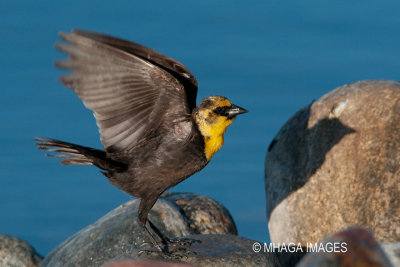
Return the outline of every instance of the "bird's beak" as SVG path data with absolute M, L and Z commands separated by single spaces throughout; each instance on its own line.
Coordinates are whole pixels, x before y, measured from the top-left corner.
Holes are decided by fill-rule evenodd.
M 246 113 L 248 112 L 247 110 L 236 105 L 232 104 L 231 107 L 228 112 L 228 118 L 233 118 L 240 114 Z

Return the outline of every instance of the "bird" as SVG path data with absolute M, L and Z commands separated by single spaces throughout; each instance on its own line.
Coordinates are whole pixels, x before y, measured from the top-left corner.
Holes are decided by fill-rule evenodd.
M 140 200 L 138 211 L 138 222 L 148 235 L 154 245 L 165 253 L 169 252 L 165 245 L 172 242 L 159 231 L 148 219 L 149 212 L 162 193 L 204 168 L 223 144 L 225 131 L 238 115 L 248 111 L 234 104 L 226 97 L 217 95 L 206 97 L 196 107 L 196 100 L 198 85 L 194 75 L 183 65 L 175 60 L 139 44 L 100 33 L 76 29 L 69 33 L 58 33 L 64 42 L 56 43 L 56 49 L 68 55 L 68 59 L 56 61 L 54 66 L 71 72 L 58 79 L 67 87 L 73 90 L 95 117 L 104 149 L 97 149 L 49 138 L 35 138 L 38 148 L 49 152 L 47 156 L 62 158 L 61 163 L 65 165 L 95 165 L 106 176 L 111 184 Z M 163 246 L 156 241 L 151 230 L 163 240 Z

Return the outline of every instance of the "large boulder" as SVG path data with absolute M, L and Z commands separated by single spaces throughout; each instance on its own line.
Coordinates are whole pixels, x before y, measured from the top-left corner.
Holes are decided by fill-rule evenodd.
M 136 221 L 139 200 L 132 200 L 115 209 L 94 223 L 88 226 L 65 241 L 47 255 L 43 262 L 41 267 L 58 267 L 79 266 L 92 267 L 117 261 L 113 264 L 120 264 L 122 259 L 168 261 L 181 262 L 204 266 L 235 266 L 239 265 L 246 266 L 256 265 L 269 266 L 279 266 L 276 257 L 273 253 L 253 253 L 252 246 L 254 241 L 239 237 L 231 234 L 237 233 L 236 228 L 227 210 L 212 199 L 203 196 L 177 193 L 179 194 L 166 194 L 164 198 L 159 199 L 149 214 L 149 218 L 157 227 L 163 233 L 170 238 L 180 237 L 184 236 L 191 243 L 189 249 L 190 253 L 185 253 L 180 257 L 171 257 L 158 252 L 147 252 L 148 248 L 142 246 L 150 241 Z M 124 260 L 122 264 L 127 264 Z M 142 264 L 137 262 L 133 264 Z
M 391 81 L 362 81 L 337 88 L 298 112 L 284 125 L 269 146 L 265 163 L 265 175 L 267 214 L 271 239 L 274 242 L 299 243 L 316 242 L 327 236 L 351 225 L 358 225 L 371 230 L 379 242 L 394 242 L 400 240 L 400 90 L 400 83 Z

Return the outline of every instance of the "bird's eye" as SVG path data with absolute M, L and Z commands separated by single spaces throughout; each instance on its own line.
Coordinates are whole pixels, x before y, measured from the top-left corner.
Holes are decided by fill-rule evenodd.
M 218 107 L 213 110 L 215 114 L 225 116 L 227 116 L 228 112 L 227 114 L 228 110 L 227 111 L 228 107 Z

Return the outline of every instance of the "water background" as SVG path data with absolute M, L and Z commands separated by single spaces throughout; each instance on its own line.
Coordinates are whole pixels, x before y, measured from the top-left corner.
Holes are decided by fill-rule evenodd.
M 59 40 L 57 32 L 79 28 L 107 33 L 141 43 L 182 62 L 196 77 L 199 83 L 198 99 L 214 94 L 227 96 L 235 103 L 248 109 L 249 113 L 238 118 L 226 133 L 224 146 L 204 170 L 175 187 L 172 191 L 187 191 L 210 196 L 226 206 L 231 211 L 241 236 L 268 242 L 263 174 L 265 153 L 269 143 L 286 120 L 298 110 L 338 86 L 363 79 L 398 79 L 400 67 L 400 1 L 234 1 L 230 0 L 184 1 L 90 1 L 86 0 L 52 1 L 5 0 L 0 2 L 0 175 L 0 232 L 20 237 L 28 241 L 43 255 L 74 233 L 96 220 L 112 209 L 129 200 L 129 196 L 108 184 L 107 180 L 92 166 L 62 166 L 57 159 L 46 158 L 34 147 L 32 139 L 37 136 L 51 137 L 88 146 L 101 147 L 95 121 L 90 111 L 85 108 L 71 90 L 65 88 L 56 80 L 63 72 L 53 67 L 53 61 L 65 57 L 54 49 L 54 43 Z

